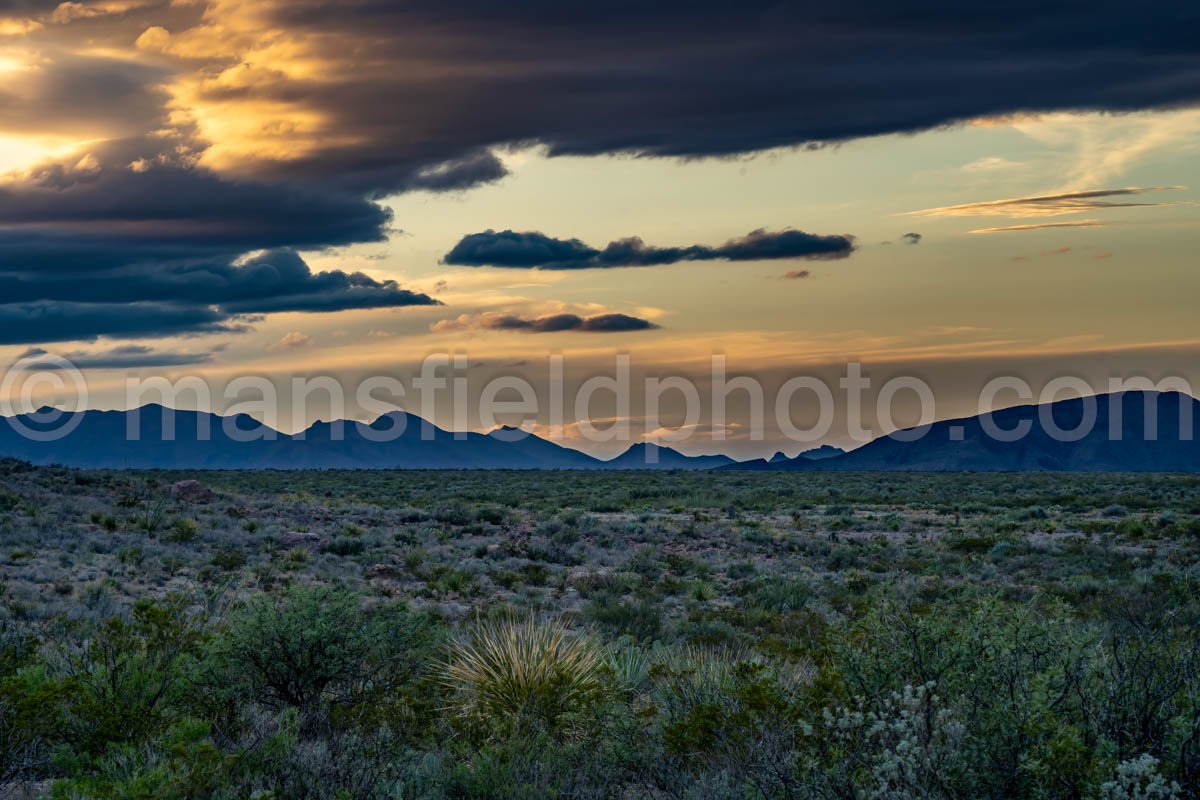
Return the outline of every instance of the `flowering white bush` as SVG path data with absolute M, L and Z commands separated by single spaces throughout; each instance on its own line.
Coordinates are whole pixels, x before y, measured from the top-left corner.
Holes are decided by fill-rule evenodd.
M 1180 796 L 1181 788 L 1176 782 L 1169 782 L 1158 771 L 1158 760 L 1147 753 L 1136 758 L 1124 761 L 1117 765 L 1115 778 L 1102 784 L 1100 788 L 1100 800 L 1175 800 Z
M 963 765 L 959 746 L 965 730 L 949 710 L 941 707 L 932 682 L 918 686 L 906 685 L 901 691 L 892 693 L 878 710 L 864 710 L 861 700 L 857 708 L 824 709 L 824 729 L 867 774 L 867 785 L 860 787 L 864 797 L 874 800 L 906 800 L 913 797 L 937 798 L 951 796 L 955 777 Z

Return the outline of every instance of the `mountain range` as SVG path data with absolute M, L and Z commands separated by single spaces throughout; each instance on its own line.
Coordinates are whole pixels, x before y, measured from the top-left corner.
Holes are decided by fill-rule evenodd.
M 850 453 L 816 461 L 801 457 L 781 461 L 756 460 L 730 465 L 728 469 L 765 470 L 942 471 L 1137 471 L 1200 472 L 1200 444 L 1193 437 L 1200 421 L 1200 401 L 1178 392 L 1126 392 L 1069 399 L 1048 404 L 1017 406 L 978 416 L 940 421 L 927 426 L 902 430 L 876 439 Z M 1025 429 L 1025 434 L 1016 437 L 1007 433 Z
M 368 424 L 349 421 L 316 423 L 300 434 L 285 435 L 246 415 L 226 417 L 204 412 L 174 411 L 153 404 L 129 411 L 84 411 L 72 423 L 75 427 L 63 436 L 26 434 L 61 430 L 52 408 L 13 418 L 0 417 L 0 455 L 35 463 L 87 468 L 280 469 L 653 469 L 989 471 L 1155 471 L 1200 472 L 1200 446 L 1192 438 L 1200 412 L 1200 402 L 1181 393 L 1128 392 L 1003 409 L 992 414 L 942 421 L 889 434 L 849 452 L 825 445 L 790 458 L 780 452 L 771 458 L 740 462 L 724 455 L 691 456 L 653 443 L 636 443 L 615 458 L 605 461 L 508 426 L 485 433 L 446 431 L 414 415 L 396 411 Z M 1025 428 L 1024 436 L 1005 435 Z
M 84 411 L 65 435 L 56 435 L 67 418 L 50 409 L 12 418 L 0 418 L 0 455 L 43 465 L 53 464 L 83 468 L 280 469 L 707 469 L 736 463 L 726 456 L 690 456 L 656 444 L 636 444 L 609 462 L 507 426 L 486 433 L 446 431 L 414 415 L 396 411 L 367 424 L 352 421 L 318 422 L 299 434 L 285 435 L 244 414 L 226 417 L 210 413 L 169 409 L 153 404 L 129 411 Z

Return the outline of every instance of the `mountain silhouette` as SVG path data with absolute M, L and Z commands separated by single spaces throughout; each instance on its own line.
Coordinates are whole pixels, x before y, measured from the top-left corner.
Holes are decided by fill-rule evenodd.
M 603 463 L 604 468 L 613 469 L 713 469 L 735 464 L 734 459 L 724 455 L 700 456 L 688 456 L 674 449 L 651 443 L 639 443 L 631 446 L 619 456 Z
M 987 415 L 943 421 L 886 435 L 844 455 L 816 461 L 800 457 L 781 462 L 746 462 L 727 467 L 731 469 L 789 470 L 1024 471 L 1137 471 L 1200 472 L 1200 444 L 1194 438 L 1200 419 L 1200 401 L 1178 392 L 1125 392 L 1008 408 Z M 1024 435 L 1010 433 L 1024 429 Z
M 368 424 L 352 421 L 318 422 L 298 434 L 286 435 L 246 415 L 224 417 L 216 414 L 171 409 L 152 404 L 129 411 L 82 411 L 67 435 L 55 436 L 68 418 L 50 408 L 15 418 L 0 418 L 0 454 L 40 465 L 54 464 L 81 468 L 244 469 L 609 469 L 635 468 L 700 469 L 734 463 L 724 456 L 692 458 L 671 449 L 647 450 L 654 445 L 635 445 L 612 461 L 602 461 L 584 453 L 546 440 L 516 428 L 505 427 L 486 433 L 446 431 L 419 417 L 399 411 L 387 414 Z
M 807 450 L 799 454 L 797 457 L 812 461 L 822 460 L 837 457 L 845 454 L 846 451 L 830 445 L 825 444 L 813 449 Z
M 131 411 L 85 411 L 72 420 L 73 428 L 65 435 L 54 435 L 68 418 L 51 409 L 13 418 L 0 418 L 0 455 L 43 465 L 54 464 L 84 468 L 267 469 L 660 469 L 995 471 L 1141 471 L 1200 472 L 1200 446 L 1193 437 L 1200 426 L 1200 402 L 1181 393 L 1127 392 L 1007 408 L 988 415 L 949 420 L 886 435 L 846 454 L 826 445 L 789 459 L 785 455 L 739 463 L 724 455 L 692 456 L 652 443 L 637 443 L 607 462 L 509 426 L 486 433 L 446 431 L 414 415 L 396 411 L 367 424 L 353 421 L 317 422 L 301 433 L 287 436 L 246 415 L 224 416 L 148 405 Z

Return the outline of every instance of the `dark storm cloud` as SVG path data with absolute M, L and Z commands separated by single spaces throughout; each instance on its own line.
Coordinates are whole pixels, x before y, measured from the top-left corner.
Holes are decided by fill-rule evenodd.
M 454 320 L 444 320 L 431 326 L 431 330 L 441 333 L 454 331 L 477 330 L 516 331 L 531 333 L 549 333 L 571 331 L 590 333 L 613 333 L 656 330 L 659 326 L 647 320 L 620 313 L 613 313 L 584 317 L 574 314 L 565 313 L 537 318 L 526 318 L 511 314 L 462 315 Z
M 244 261 L 145 265 L 120 271 L 79 276 L 28 274 L 16 277 L 0 274 L 0 344 L 92 339 L 100 335 L 112 337 L 154 336 L 243 331 L 248 316 L 286 312 L 322 312 L 434 305 L 441 303 L 426 295 L 402 289 L 394 281 L 380 281 L 360 273 L 333 271 L 314 273 L 294 250 L 264 252 Z
M 321 311 L 439 304 L 428 296 L 404 290 L 392 281 L 379 281 L 361 273 L 348 273 L 338 270 L 314 273 L 295 250 L 268 251 L 240 261 L 205 261 L 165 265 L 139 266 L 85 277 L 66 275 L 25 275 L 18 277 L 0 275 L 0 294 L 8 303 L 53 300 L 124 303 L 142 300 L 213 305 L 230 314 L 274 313 L 284 311 Z
M 118 142 L 91 152 L 97 166 L 55 163 L 41 165 L 22 181 L 0 185 L 0 222 L 17 247 L 24 238 L 35 239 L 38 250 L 52 245 L 52 235 L 63 234 L 68 240 L 64 247 L 69 253 L 73 236 L 85 237 L 88 249 L 101 248 L 106 239 L 121 256 L 117 261 L 134 261 L 143 245 L 151 248 L 151 257 L 276 247 L 329 246 L 384 239 L 391 212 L 357 195 L 293 183 L 278 183 L 230 179 L 183 163 L 149 164 L 141 172 L 130 168 L 140 149 L 135 142 Z M 11 265 L 12 251 L 5 241 L 3 266 Z
M 298 157 L 246 165 L 248 169 L 293 181 L 330 183 L 372 195 L 413 188 L 456 189 L 503 175 L 503 167 L 483 154 L 496 145 L 542 143 L 554 154 L 629 153 L 688 157 L 726 155 L 926 129 L 985 115 L 1056 110 L 1130 110 L 1173 106 L 1200 100 L 1200 7 L 1177 0 L 1134 7 L 1123 0 L 1027 0 L 985 5 L 946 0 L 852 0 L 838 4 L 768 0 L 663 0 L 659 2 L 526 0 L 503 4 L 482 0 L 259 0 L 250 11 L 239 4 L 159 4 L 123 15 L 125 28 L 89 19 L 47 28 L 46 35 L 127 44 L 152 25 L 163 25 L 176 38 L 198 24 L 230 46 L 259 30 L 302 42 L 307 65 L 320 63 L 322 79 L 290 78 L 259 52 L 263 74 L 251 82 L 206 81 L 197 89 L 200 99 L 296 103 L 328 121 L 331 136 Z M 90 68 L 84 81 L 113 82 L 117 96 L 152 95 L 161 85 L 119 58 Z M 252 56 L 215 50 L 175 69 L 234 67 Z
M 125 338 L 241 332 L 244 326 L 215 309 L 201 306 L 164 303 L 137 303 L 117 305 L 97 303 L 45 302 L 0 305 L 0 345 L 27 344 L 95 339 L 100 335 Z
M 290 311 L 321 312 L 437 304 L 432 298 L 362 274 L 336 270 L 314 273 L 290 245 L 318 248 L 384 239 L 391 212 L 361 197 L 296 185 L 231 180 L 180 164 L 154 165 L 142 171 L 104 166 L 44 165 L 25 181 L 0 187 L 0 334 L 3 343 L 204 333 L 246 329 L 240 316 Z M 124 304 L 137 304 L 128 316 Z M 264 250 L 246 259 L 243 253 Z
M 773 233 L 760 229 L 719 246 L 657 247 L 647 245 L 639 238 L 633 237 L 612 242 L 602 249 L 595 249 L 576 239 L 557 239 L 538 232 L 488 231 L 464 236 L 442 260 L 446 264 L 462 266 L 482 266 L 560 270 L 655 266 L 690 261 L 747 261 L 793 259 L 836 259 L 848 257 L 855 248 L 854 237 L 847 235 L 819 235 L 791 229 Z
M 506 175 L 507 171 L 500 159 L 489 150 L 484 150 L 419 170 L 399 188 L 415 191 L 455 191 L 498 180 Z
M 637 4 L 616 0 L 573 4 L 543 0 L 499 4 L 477 0 L 358 0 L 345 4 L 302 0 L 268 5 L 278 26 L 323 42 L 331 79 L 314 84 L 265 84 L 253 90 L 265 97 L 294 97 L 297 93 L 363 138 L 354 151 L 330 148 L 307 157 L 303 169 L 360 185 L 401 184 L 419 168 L 497 144 L 539 142 L 558 154 L 630 153 L 677 156 L 711 156 L 925 129 L 985 115 L 1067 109 L 1134 110 L 1200 100 L 1200 10 L 1192 3 L 1170 2 L 1134 8 L 1121 0 L 1022 0 L 993 6 L 943 0 L 859 0 L 838 4 L 766 0 Z M 367 69 L 354 69 L 364 49 L 380 60 Z

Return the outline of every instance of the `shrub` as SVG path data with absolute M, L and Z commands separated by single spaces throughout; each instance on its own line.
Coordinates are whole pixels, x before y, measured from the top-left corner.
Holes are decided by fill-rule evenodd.
M 195 521 L 187 519 L 179 519 L 175 523 L 163 536 L 164 541 L 176 543 L 184 543 L 193 541 L 196 537 L 198 533 L 198 526 Z
M 212 556 L 211 561 L 212 565 L 226 571 L 231 571 L 239 569 L 246 565 L 248 559 L 240 550 L 230 547 L 218 551 Z
M 85 641 L 65 654 L 61 668 L 70 697 L 67 703 L 68 737 L 76 741 L 85 753 L 100 753 L 111 743 L 137 741 L 140 737 L 156 733 L 172 720 L 167 705 L 184 684 L 186 662 L 198 653 L 204 638 L 201 618 L 189 611 L 187 600 L 172 596 L 162 605 L 143 600 L 136 603 L 129 618 L 114 617 L 107 620 Z
M 786 578 L 764 578 L 755 581 L 746 588 L 745 601 L 746 607 L 761 611 L 766 611 L 780 614 L 802 610 L 807 605 L 812 593 L 808 585 L 801 580 Z
M 876 708 L 868 708 L 861 699 L 856 706 L 824 710 L 821 727 L 812 733 L 819 741 L 818 747 L 834 755 L 830 768 L 809 780 L 819 785 L 831 796 L 886 798 L 952 798 L 966 795 L 970 759 L 962 743 L 966 729 L 940 701 L 931 683 L 915 687 L 908 685 L 890 695 Z
M 366 548 L 365 542 L 360 539 L 354 538 L 336 538 L 322 547 L 322 551 L 328 553 L 342 557 L 357 555 L 362 554 Z
M 452 642 L 451 659 L 442 667 L 442 681 L 454 694 L 460 713 L 496 729 L 533 726 L 549 730 L 557 728 L 566 715 L 584 711 L 602 697 L 604 656 L 601 646 L 591 636 L 571 632 L 561 620 L 541 622 L 531 618 L 521 621 L 511 619 L 479 623 L 470 635 Z
M 662 616 L 658 606 L 648 600 L 621 600 L 608 591 L 595 596 L 585 609 L 589 618 L 606 629 L 615 633 L 628 635 L 637 640 L 645 642 L 652 641 L 659 636 L 662 628 Z
M 1136 758 L 1122 762 L 1117 766 L 1114 778 L 1103 783 L 1100 788 L 1100 800 L 1174 800 L 1180 796 L 1181 788 L 1177 783 L 1166 780 L 1158 771 L 1158 760 L 1147 753 Z
M 215 641 L 209 664 L 209 682 L 218 685 L 226 680 L 265 705 L 309 710 L 325 702 L 356 703 L 373 691 L 382 691 L 391 683 L 410 680 L 419 669 L 428 645 L 427 626 L 398 607 L 387 607 L 370 612 L 364 611 L 358 594 L 326 587 L 294 587 L 281 597 L 259 596 L 237 612 L 227 633 Z

